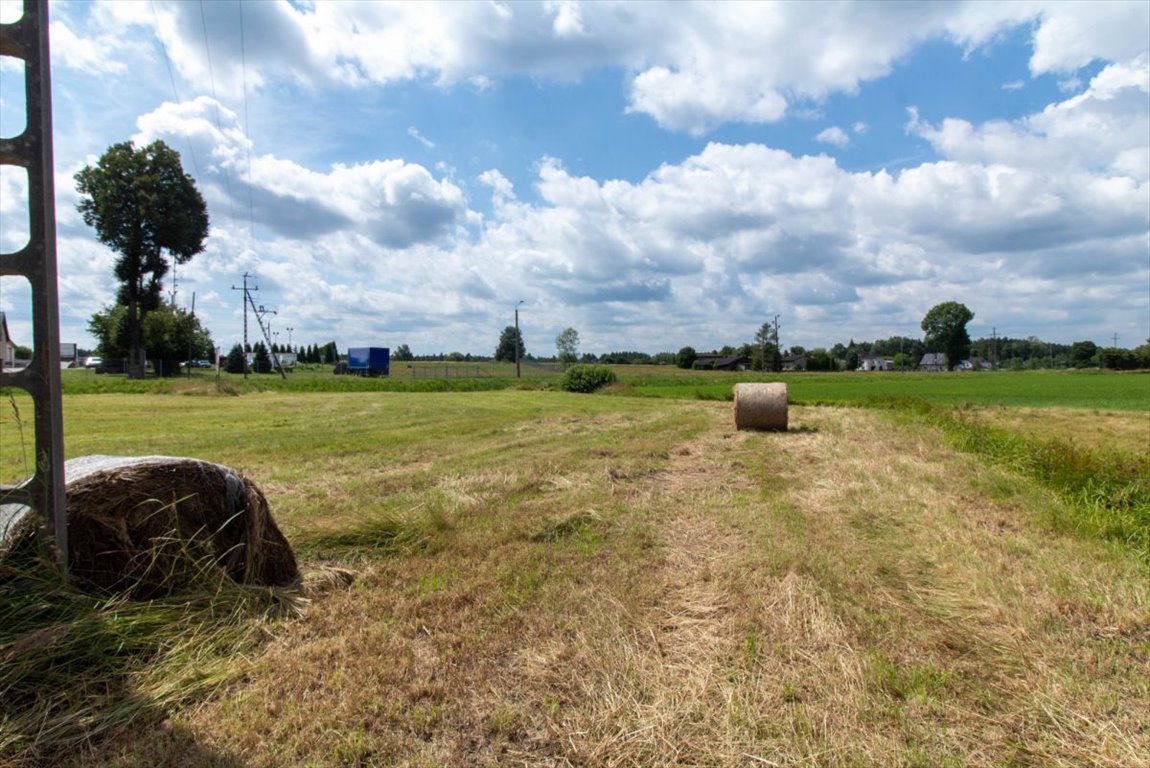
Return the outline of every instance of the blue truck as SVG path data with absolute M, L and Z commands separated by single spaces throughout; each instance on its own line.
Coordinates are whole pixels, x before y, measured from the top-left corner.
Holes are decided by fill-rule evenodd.
M 380 347 L 358 347 L 356 348 L 349 348 L 346 368 L 349 375 L 371 376 L 389 376 L 390 348 Z

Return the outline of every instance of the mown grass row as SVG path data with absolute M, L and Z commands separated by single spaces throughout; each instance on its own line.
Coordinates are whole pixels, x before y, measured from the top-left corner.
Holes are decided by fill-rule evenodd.
M 1067 439 L 1029 437 L 981 422 L 967 410 L 949 408 L 919 400 L 892 399 L 875 405 L 894 409 L 940 428 L 954 446 L 1028 478 L 1057 494 L 1064 503 L 1064 510 L 1052 510 L 1055 528 L 1122 543 L 1150 566 L 1150 455 L 1129 453 L 1079 445 Z

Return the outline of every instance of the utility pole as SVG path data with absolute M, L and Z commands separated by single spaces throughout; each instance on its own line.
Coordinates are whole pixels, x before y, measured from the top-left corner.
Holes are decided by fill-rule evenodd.
M 257 308 L 253 300 L 252 307 L 262 335 L 266 344 L 269 348 L 269 353 L 275 367 L 281 375 L 282 378 L 286 380 L 286 374 L 282 366 L 278 355 L 272 342 L 272 336 L 270 322 L 265 325 L 264 320 L 265 315 L 274 315 L 278 313 L 274 310 L 268 309 L 261 305 Z
M 244 319 L 243 328 L 243 345 L 242 349 L 244 362 L 243 371 L 245 380 L 248 378 L 249 368 L 247 361 L 248 339 L 248 316 L 247 312 L 249 302 L 254 308 L 254 303 L 251 299 L 250 292 L 259 290 L 258 286 L 251 288 L 248 287 L 248 278 L 252 276 L 245 272 L 243 275 L 243 288 L 238 288 L 233 285 L 231 290 L 243 290 L 243 296 Z
M 519 306 L 525 303 L 525 300 L 520 300 L 515 307 L 515 352 L 516 374 L 517 379 L 521 378 L 520 363 L 520 352 L 521 338 L 519 328 Z
M 289 352 L 294 352 L 294 348 L 292 346 L 292 333 L 295 329 L 292 327 L 287 327 L 286 330 L 288 334 L 289 342 L 288 346 L 289 348 Z
M 1113 347 L 1116 348 L 1118 347 L 1118 334 L 1114 332 L 1113 337 Z
M 192 295 L 191 311 L 190 330 L 188 337 L 188 354 L 186 359 L 188 367 L 187 373 L 188 377 L 191 377 L 193 346 L 193 336 L 195 324 L 195 291 Z

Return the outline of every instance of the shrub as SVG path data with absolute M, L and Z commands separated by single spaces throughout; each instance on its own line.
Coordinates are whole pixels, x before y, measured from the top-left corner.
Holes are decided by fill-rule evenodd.
M 603 365 L 585 365 L 581 364 L 572 366 L 565 372 L 561 380 L 560 385 L 563 391 L 589 393 L 616 381 L 617 377 L 612 369 Z

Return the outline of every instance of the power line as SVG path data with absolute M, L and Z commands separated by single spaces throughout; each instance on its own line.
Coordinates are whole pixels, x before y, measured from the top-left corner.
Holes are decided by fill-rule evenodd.
M 246 50 L 244 24 L 243 4 L 242 0 L 237 0 L 239 12 L 239 20 L 241 57 L 245 130 L 246 144 L 247 182 L 249 217 L 249 239 L 253 238 L 254 221 L 252 183 L 251 148 L 251 135 L 247 93 L 246 64 Z
M 204 43 L 211 87 L 215 118 L 215 125 L 219 134 L 224 135 L 220 119 L 219 101 L 217 95 L 210 46 L 203 0 L 199 3 Z M 228 169 L 226 163 L 221 163 L 220 167 L 223 173 L 229 206 L 229 214 L 233 221 L 236 219 L 232 206 L 233 202 L 233 194 Z
M 166 45 L 161 37 L 160 42 L 160 49 L 164 59 L 170 82 L 174 98 L 177 104 L 183 103 L 179 96 L 171 63 L 166 51 Z M 202 178 L 200 171 L 196 154 L 190 138 L 186 136 L 185 138 L 196 175 L 197 178 Z M 159 29 L 159 18 L 155 8 L 154 0 L 150 4 L 158 37 Z

